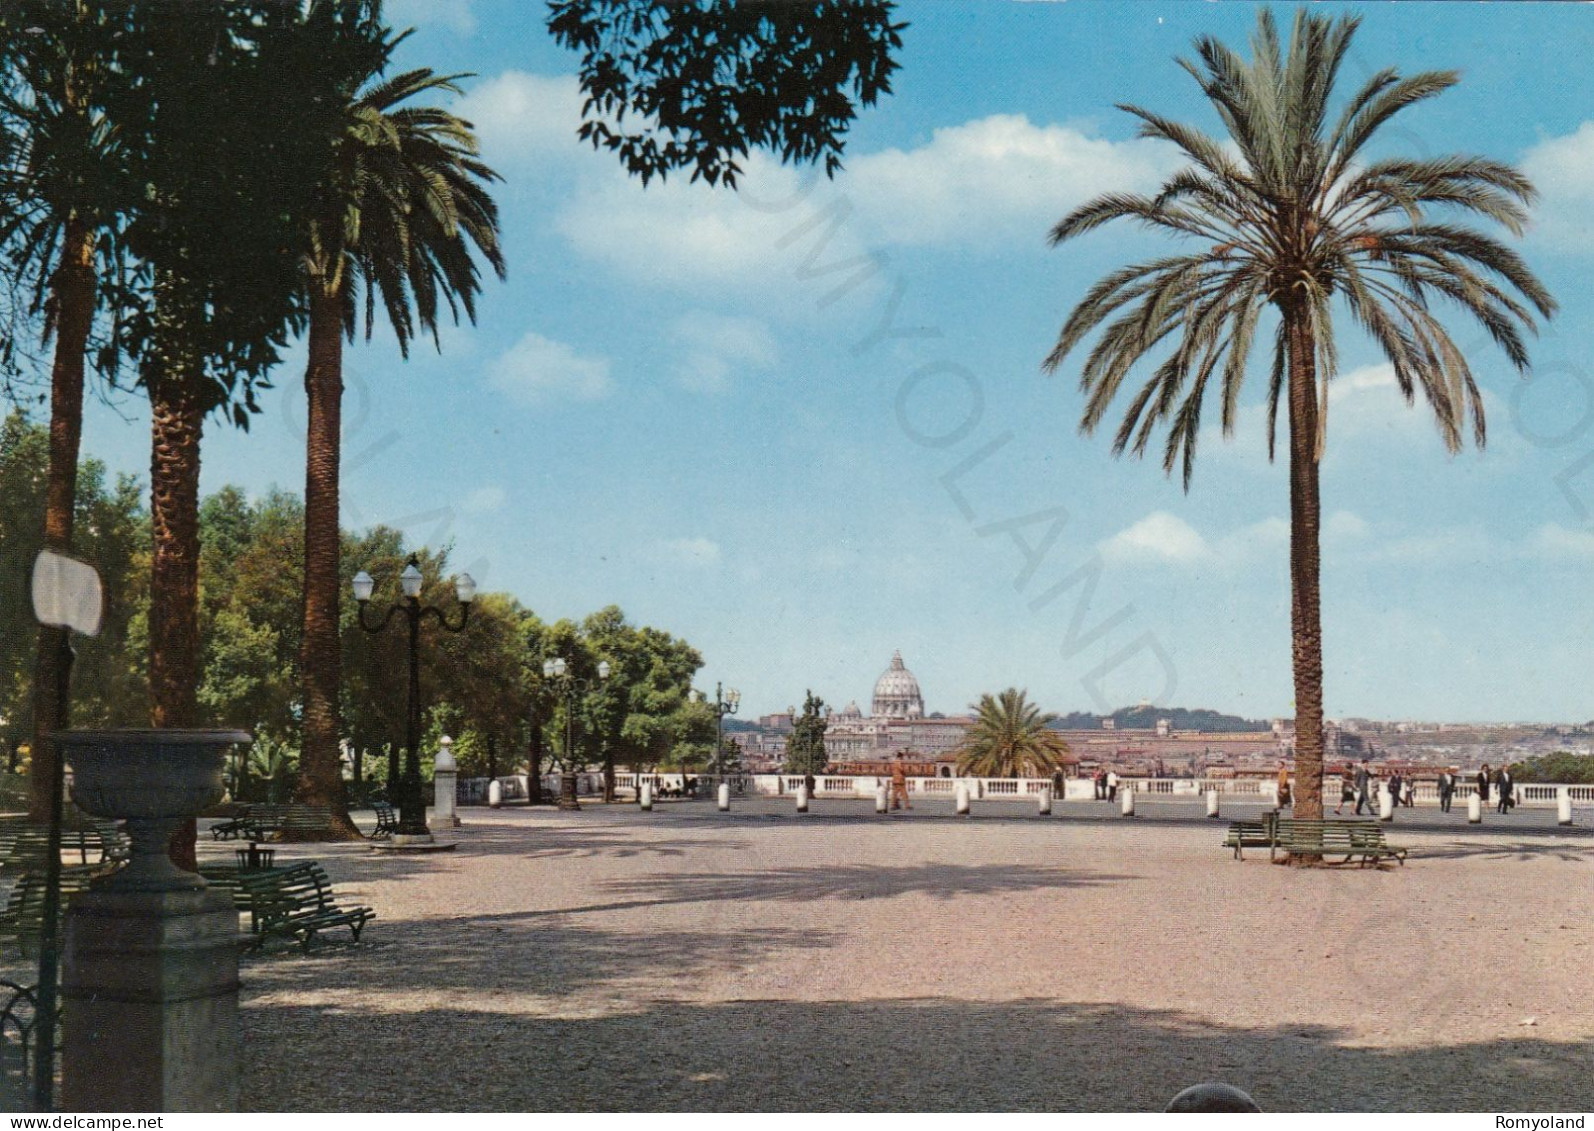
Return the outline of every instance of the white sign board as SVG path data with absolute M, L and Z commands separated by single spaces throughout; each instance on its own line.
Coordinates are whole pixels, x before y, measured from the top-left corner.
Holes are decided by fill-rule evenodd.
M 103 596 L 101 582 L 96 570 L 88 564 L 47 549 L 41 552 L 36 560 L 32 577 L 32 598 L 35 616 L 41 624 L 68 628 L 85 635 L 97 635 L 102 618 Z

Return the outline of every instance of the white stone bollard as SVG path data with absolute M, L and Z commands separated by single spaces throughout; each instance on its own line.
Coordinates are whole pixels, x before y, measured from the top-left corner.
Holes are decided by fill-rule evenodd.
M 955 810 L 958 815 L 968 816 L 970 812 L 970 798 L 967 786 L 964 782 L 960 781 L 955 784 L 954 790 Z
M 1206 814 L 1208 818 L 1217 819 L 1220 817 L 1220 800 L 1218 791 L 1215 789 L 1209 789 L 1206 793 Z
M 888 812 L 889 804 L 888 788 L 882 783 L 877 786 L 875 793 L 875 810 L 877 814 L 884 814 Z
M 1559 787 L 1557 795 L 1557 817 L 1559 826 L 1569 826 L 1573 824 L 1571 795 L 1568 787 Z
M 1121 815 L 1125 817 L 1135 817 L 1135 795 L 1133 790 L 1121 784 L 1120 791 Z
M 809 810 L 809 796 L 806 784 L 798 786 L 796 797 L 796 808 L 798 813 L 807 813 Z
M 1052 790 L 1050 786 L 1045 786 L 1037 795 L 1037 810 L 1039 816 L 1049 816 L 1052 812 Z
M 718 786 L 717 795 L 718 810 L 722 812 L 728 812 L 730 809 L 730 787 L 728 783 L 722 783 Z
M 434 827 L 457 827 L 460 823 L 456 810 L 457 792 L 457 764 L 451 750 L 453 740 L 445 735 L 440 738 L 440 748 L 434 760 L 434 811 L 429 823 Z
M 488 788 L 488 804 L 490 808 L 497 809 L 501 807 L 502 803 L 502 788 L 501 784 L 498 780 L 494 779 L 490 781 Z
M 653 788 L 651 782 L 643 782 L 640 787 L 640 792 L 639 796 L 640 808 L 644 811 L 651 811 L 654 805 Z
M 1379 790 L 1378 805 L 1378 812 L 1379 820 L 1385 822 L 1392 822 L 1394 814 L 1394 799 L 1389 789 L 1382 785 Z
M 1482 819 L 1482 800 L 1476 793 L 1467 799 L 1468 824 L 1480 824 Z

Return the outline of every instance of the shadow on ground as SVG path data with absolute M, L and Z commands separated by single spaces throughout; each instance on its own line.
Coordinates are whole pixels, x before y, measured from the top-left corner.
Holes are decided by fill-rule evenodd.
M 1337 1031 L 1296 1026 L 1268 1029 L 1215 1028 L 1186 1015 L 1114 1005 L 1066 1005 L 1038 1000 L 1001 1004 L 909 999 L 877 1002 L 734 1002 L 722 1004 L 643 1002 L 625 1014 L 552 1020 L 474 1011 L 389 1013 L 276 1006 L 246 1009 L 244 1110 L 566 1110 L 695 1111 L 908 1110 L 1153 1111 L 1187 1084 L 1218 1078 L 1248 1090 L 1265 1110 L 1438 1111 L 1584 1110 L 1591 1045 L 1518 1039 L 1390 1051 L 1341 1045 Z M 395 1028 L 412 1031 L 426 1052 L 424 1069 L 393 1072 Z

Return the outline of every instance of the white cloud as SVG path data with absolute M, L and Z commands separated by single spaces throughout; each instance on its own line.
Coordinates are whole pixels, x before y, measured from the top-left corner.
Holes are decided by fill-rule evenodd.
M 519 341 L 489 366 L 489 379 L 493 385 L 524 404 L 539 404 L 557 400 L 592 401 L 608 395 L 612 387 L 607 358 L 582 357 L 566 344 L 546 338 L 534 332 L 527 332 Z
M 401 29 L 413 26 L 434 25 L 444 26 L 460 37 L 471 37 L 477 29 L 478 25 L 470 0 L 387 0 L 383 13 L 387 22 Z
M 671 333 L 681 354 L 675 368 L 676 380 L 684 387 L 695 392 L 714 393 L 727 391 L 737 373 L 761 373 L 773 367 L 778 359 L 776 344 L 767 327 L 759 321 L 693 311 L 678 320 Z
M 464 499 L 461 506 L 467 513 L 486 513 L 501 509 L 507 501 L 507 492 L 500 486 L 484 486 L 469 493 Z
M 1538 528 L 1530 543 L 1531 547 L 1546 556 L 1556 557 L 1594 558 L 1594 533 L 1587 530 L 1570 529 L 1555 523 L 1550 523 Z
M 657 541 L 651 548 L 651 555 L 655 560 L 665 564 L 684 567 L 707 567 L 715 565 L 722 559 L 721 548 L 718 543 L 703 537 L 687 537 Z
M 1348 541 L 1365 537 L 1369 532 L 1369 525 L 1358 515 L 1350 511 L 1340 510 L 1332 513 L 1323 524 L 1323 533 L 1328 538 Z
M 1573 134 L 1546 139 L 1528 150 L 1521 163 L 1522 169 L 1540 192 L 1540 201 L 1534 206 L 1532 238 L 1550 249 L 1576 253 L 1594 248 L 1594 230 L 1587 221 L 1594 202 L 1594 121 L 1584 121 Z
M 545 76 L 511 69 L 473 86 L 459 104 L 457 113 L 474 124 L 487 163 L 499 170 L 538 168 L 552 160 L 573 159 L 591 148 L 577 137 L 582 101 L 577 78 L 572 75 Z
M 1106 559 L 1121 562 L 1157 562 L 1191 563 L 1209 558 L 1213 553 L 1204 538 L 1184 520 L 1166 511 L 1158 511 L 1147 516 L 1102 543 L 1100 549 Z
M 893 149 L 849 156 L 841 188 L 858 203 L 862 218 L 875 238 L 898 244 L 951 243 L 981 246 L 994 238 L 1011 239 L 1039 247 L 1048 229 L 1073 208 L 1101 192 L 1148 189 L 1179 164 L 1171 146 L 1150 140 L 1109 141 L 1066 125 L 1035 125 L 1023 114 L 1001 114 L 935 130 L 929 143 L 911 150 Z

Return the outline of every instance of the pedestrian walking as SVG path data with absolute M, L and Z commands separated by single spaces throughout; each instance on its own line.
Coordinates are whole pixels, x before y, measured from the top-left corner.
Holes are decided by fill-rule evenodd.
M 1334 811 L 1335 815 L 1340 815 L 1345 804 L 1354 802 L 1356 795 L 1356 790 L 1354 780 L 1354 768 L 1350 763 L 1341 769 L 1340 778 L 1340 800 Z
M 1106 777 L 1107 799 L 1110 802 L 1115 801 L 1119 785 L 1119 778 L 1115 771 L 1109 770 Z
M 1499 799 L 1497 811 L 1501 814 L 1507 814 L 1514 805 L 1514 782 L 1507 766 L 1502 766 L 1498 772 L 1496 779 Z
M 911 810 L 911 804 L 908 797 L 907 777 L 902 754 L 900 753 L 891 768 L 891 797 L 890 808 L 894 810 L 899 809 Z
M 1456 782 L 1455 775 L 1447 768 L 1440 773 L 1438 787 L 1441 811 L 1445 813 L 1450 813 Z
M 1287 763 L 1281 759 L 1278 766 L 1277 781 L 1277 806 L 1279 810 L 1292 806 L 1291 783 Z
M 1404 782 L 1399 770 L 1393 770 L 1387 784 L 1387 788 L 1390 798 L 1392 808 L 1401 804 L 1401 792 Z
M 1095 800 L 1105 800 L 1107 788 L 1107 774 L 1105 768 L 1098 768 L 1093 777 L 1093 782 L 1095 791 L 1094 796 Z
M 1490 796 L 1490 784 L 1491 778 L 1490 767 L 1488 763 L 1484 763 L 1476 777 L 1476 784 L 1477 794 L 1483 804 L 1487 806 Z
M 1370 790 L 1372 786 L 1373 777 L 1367 759 L 1363 760 L 1357 769 L 1354 781 L 1356 802 L 1353 815 L 1362 816 L 1363 807 L 1371 805 Z

